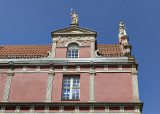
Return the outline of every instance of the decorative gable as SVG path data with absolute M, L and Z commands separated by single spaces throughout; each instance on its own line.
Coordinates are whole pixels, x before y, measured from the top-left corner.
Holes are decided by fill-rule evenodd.
M 87 35 L 96 37 L 97 36 L 97 32 L 92 30 L 87 29 L 77 26 L 72 26 L 70 27 L 64 28 L 59 30 L 53 31 L 51 33 L 52 37 L 59 36 L 68 36 L 72 35 L 76 36 Z

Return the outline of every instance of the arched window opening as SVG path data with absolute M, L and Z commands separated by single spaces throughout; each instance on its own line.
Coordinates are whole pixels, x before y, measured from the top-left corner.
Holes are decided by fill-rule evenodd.
M 76 43 L 68 45 L 67 58 L 79 58 L 79 48 L 78 44 L 74 44 Z

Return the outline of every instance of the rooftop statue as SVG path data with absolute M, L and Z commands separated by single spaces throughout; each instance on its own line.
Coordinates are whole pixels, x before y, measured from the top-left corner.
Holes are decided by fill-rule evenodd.
M 120 22 L 119 27 L 119 35 L 123 36 L 121 35 L 127 35 L 125 30 L 126 28 L 125 24 L 122 22 Z
M 78 16 L 74 10 L 74 13 L 72 15 L 72 8 L 71 11 L 70 16 L 72 16 L 72 23 L 70 24 L 78 24 Z

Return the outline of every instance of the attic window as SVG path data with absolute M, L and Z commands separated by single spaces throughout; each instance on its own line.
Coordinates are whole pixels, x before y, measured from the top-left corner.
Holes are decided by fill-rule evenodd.
M 69 45 L 68 45 L 67 58 L 79 58 L 79 48 L 78 44 L 74 43 Z

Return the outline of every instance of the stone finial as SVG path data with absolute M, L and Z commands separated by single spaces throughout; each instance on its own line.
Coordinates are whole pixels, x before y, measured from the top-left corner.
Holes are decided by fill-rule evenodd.
M 71 25 L 78 25 L 78 16 L 74 10 L 74 13 L 72 13 L 72 8 L 71 11 L 70 16 L 72 17 L 72 21 Z
M 127 35 L 125 30 L 126 28 L 125 24 L 122 22 L 120 22 L 119 27 L 119 36 L 122 36 Z

